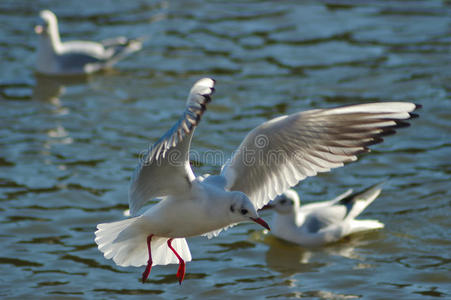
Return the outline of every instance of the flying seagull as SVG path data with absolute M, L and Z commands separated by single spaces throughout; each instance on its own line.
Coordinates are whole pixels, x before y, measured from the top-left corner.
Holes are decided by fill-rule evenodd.
M 220 175 L 195 176 L 189 164 L 189 148 L 194 131 L 207 107 L 214 89 L 215 81 L 209 78 L 203 78 L 194 84 L 188 97 L 185 110 L 179 121 L 153 145 L 138 166 L 132 178 L 129 193 L 129 206 L 132 217 L 121 221 L 98 224 L 95 241 L 106 259 L 112 259 L 119 266 L 147 266 L 141 278 L 144 283 L 153 266 L 180 262 L 177 277 L 181 284 L 185 273 L 185 262 L 192 260 L 185 238 L 199 235 L 216 236 L 224 229 L 243 221 L 253 221 L 269 229 L 268 225 L 259 217 L 257 210 L 304 178 L 342 166 L 345 162 L 356 161 L 357 154 L 370 151 L 368 146 L 382 142 L 382 136 L 395 133 L 396 128 L 408 126 L 407 120 L 416 116 L 413 112 L 418 106 L 412 103 L 395 102 L 360 104 L 327 109 L 318 109 L 281 116 L 263 123 L 248 133 L 235 153 L 223 166 Z M 140 211 L 150 199 L 163 198 L 158 203 L 141 213 Z

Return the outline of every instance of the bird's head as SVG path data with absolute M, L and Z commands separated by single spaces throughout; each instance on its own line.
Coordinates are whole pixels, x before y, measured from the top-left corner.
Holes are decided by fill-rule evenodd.
M 253 204 L 247 196 L 243 193 L 238 191 L 233 191 L 235 192 L 231 192 L 233 196 L 229 208 L 229 215 L 233 222 L 237 222 L 248 221 L 250 220 L 260 225 L 269 230 L 270 230 L 269 226 L 264 220 L 260 218 Z
M 267 205 L 263 208 L 266 209 L 270 208 L 275 209 L 277 213 L 282 214 L 288 214 L 293 212 L 295 208 L 299 206 L 300 204 L 300 200 L 298 195 L 296 191 L 290 189 L 285 192 L 281 194 L 278 196 Z
M 57 19 L 54 13 L 49 10 L 42 10 L 39 15 L 39 19 L 37 24 L 34 29 L 37 34 L 40 35 L 50 35 L 52 30 L 55 30 L 57 27 Z

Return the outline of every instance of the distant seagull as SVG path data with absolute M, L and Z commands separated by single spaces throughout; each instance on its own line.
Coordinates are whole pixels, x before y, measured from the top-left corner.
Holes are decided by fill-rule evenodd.
M 217 236 L 220 231 L 237 223 L 251 220 L 269 229 L 268 225 L 260 218 L 256 210 L 304 178 L 342 166 L 344 162 L 357 160 L 356 154 L 369 151 L 368 146 L 382 141 L 381 136 L 394 133 L 394 129 L 409 125 L 404 121 L 415 115 L 409 113 L 416 109 L 416 104 L 399 102 L 363 104 L 327 109 L 317 109 L 279 117 L 264 123 L 252 130 L 245 138 L 233 156 L 224 165 L 220 175 L 195 176 L 189 164 L 190 143 L 195 129 L 205 111 L 214 90 L 214 79 L 204 78 L 195 83 L 189 94 L 184 113 L 177 123 L 150 148 L 138 166 L 132 179 L 129 194 L 129 205 L 131 218 L 111 223 L 98 224 L 95 241 L 106 259 L 112 259 L 118 266 L 136 266 L 147 265 L 142 277 L 143 283 L 147 278 L 153 265 L 162 265 L 180 262 L 177 276 L 181 284 L 185 273 L 185 262 L 192 259 L 185 238 L 198 235 Z M 154 198 L 164 198 L 141 214 L 141 208 Z
M 312 203 L 300 206 L 300 200 L 296 191 L 290 189 L 269 203 L 265 208 L 273 208 L 275 211 L 271 225 L 271 233 L 281 239 L 307 247 L 314 247 L 321 246 L 325 244 L 335 242 L 348 235 L 359 232 L 383 228 L 384 224 L 376 220 L 356 220 L 355 218 L 362 213 L 364 209 L 374 201 L 381 192 L 382 182 L 361 192 L 352 194 L 352 190 L 350 190 L 334 199 L 334 200 Z
M 49 10 L 44 10 L 40 12 L 40 19 L 39 23 L 35 28 L 35 32 L 39 35 L 39 39 L 36 66 L 37 72 L 48 75 L 78 75 L 89 74 L 111 66 L 126 55 L 141 49 L 142 43 L 138 40 L 131 40 L 124 37 L 119 37 L 107 40 L 100 43 L 87 41 L 77 41 L 61 42 L 59 32 L 57 19 L 54 13 Z

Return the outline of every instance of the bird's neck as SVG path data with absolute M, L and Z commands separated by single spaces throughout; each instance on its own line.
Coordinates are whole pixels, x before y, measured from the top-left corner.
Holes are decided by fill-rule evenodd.
M 215 184 L 210 184 L 210 182 L 195 182 L 191 188 L 196 189 L 195 194 L 199 195 L 202 203 L 200 204 L 203 208 L 205 214 L 209 216 L 210 219 L 216 220 L 218 224 L 222 224 L 225 226 L 238 221 L 232 219 L 229 213 L 230 207 L 232 202 L 229 196 L 230 192 L 226 191 L 221 187 L 219 187 Z
M 43 36 L 42 41 L 43 42 L 48 44 L 47 46 L 52 48 L 53 51 L 57 53 L 61 50 L 62 45 L 61 41 L 58 27 L 58 23 L 55 23 L 54 26 L 50 26 L 49 28 L 49 32 L 47 36 Z
M 295 207 L 293 210 L 286 214 L 276 213 L 274 217 L 274 223 L 278 223 L 278 225 L 282 225 L 282 227 L 292 227 L 294 228 L 298 226 L 303 223 L 304 219 L 304 215 L 299 213 L 299 207 Z

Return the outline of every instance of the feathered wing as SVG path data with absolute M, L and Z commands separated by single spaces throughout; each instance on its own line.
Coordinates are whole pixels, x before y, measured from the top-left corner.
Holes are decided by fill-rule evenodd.
M 354 189 L 348 189 L 347 191 L 343 193 L 328 201 L 329 202 L 334 203 L 339 201 L 343 199 L 352 194 L 353 190 Z
M 364 190 L 360 192 L 355 193 L 338 201 L 337 205 L 345 205 L 348 211 L 347 214 L 346 219 L 353 219 L 355 218 L 364 211 L 366 207 L 370 205 L 380 194 L 382 190 L 382 187 L 385 182 L 381 182 L 371 186 Z
M 221 174 L 227 179 L 227 190 L 238 190 L 244 192 L 258 209 L 277 196 L 307 177 L 315 175 L 319 172 L 326 172 L 334 168 L 341 167 L 345 162 L 356 161 L 357 154 L 370 151 L 368 146 L 382 142 L 383 136 L 395 133 L 395 129 L 410 125 L 404 121 L 416 116 L 413 112 L 418 106 L 412 103 L 394 102 L 376 103 L 352 105 L 328 109 L 319 109 L 296 113 L 288 116 L 282 116 L 266 122 L 252 130 L 245 138 L 233 156 L 223 167 Z
M 344 235 L 355 232 L 375 228 L 381 228 L 381 223 L 375 220 L 354 220 L 358 215 L 378 197 L 381 192 L 384 182 L 382 182 L 371 186 L 363 191 L 352 194 L 342 198 L 334 203 L 333 201 L 323 202 L 326 206 L 318 206 L 311 210 L 305 208 L 309 205 L 301 207 L 301 210 L 310 215 L 305 222 L 305 224 L 310 232 L 317 232 L 328 227 L 330 225 L 337 225 L 346 228 L 343 232 Z M 349 220 L 349 226 L 346 224 Z M 363 221 L 370 221 L 368 222 L 361 222 Z
M 348 189 L 347 191 L 335 197 L 334 199 L 325 201 L 317 202 L 313 202 L 306 204 L 301 205 L 303 213 L 304 212 L 308 212 L 314 210 L 320 209 L 324 207 L 329 207 L 335 205 L 336 203 L 352 194 L 353 189 Z
M 307 216 L 304 222 L 303 226 L 305 226 L 310 233 L 317 233 L 323 230 L 328 230 L 327 228 L 331 225 L 338 226 L 342 225 L 344 220 L 347 213 L 346 207 L 342 205 L 334 205 L 330 206 L 325 206 L 321 208 L 318 208 L 312 211 L 307 212 Z
M 195 83 L 191 90 L 186 104 L 186 108 L 182 116 L 176 124 L 167 132 L 151 147 L 140 161 L 132 178 L 129 191 L 129 202 L 130 214 L 133 216 L 152 198 L 184 193 L 189 190 L 191 182 L 195 177 L 191 169 L 189 162 L 189 151 L 192 135 L 202 116 L 206 108 L 207 103 L 211 102 L 211 96 L 214 91 L 214 80 L 209 78 L 203 78 Z
M 226 230 L 238 224 L 239 223 L 234 223 L 222 228 L 209 232 L 202 234 L 202 236 L 206 236 L 209 239 L 211 239 L 218 236 L 223 230 Z

